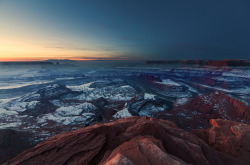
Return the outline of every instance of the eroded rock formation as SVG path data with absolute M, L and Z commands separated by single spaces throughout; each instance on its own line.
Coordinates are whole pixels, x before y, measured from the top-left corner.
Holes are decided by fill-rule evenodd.
M 217 119 L 212 119 L 211 121 L 210 119 L 211 128 L 204 130 L 198 130 L 194 131 L 195 134 L 203 139 L 212 147 L 218 151 L 225 154 L 227 155 L 219 154 L 221 155 L 221 159 L 223 159 L 226 164 L 244 164 L 246 165 L 250 163 L 250 125 L 240 123 L 227 120 Z
M 23 164 L 27 165 L 32 164 L 58 164 L 56 165 L 65 164 L 143 164 L 205 164 L 203 165 L 214 164 L 219 165 L 223 163 L 213 148 L 206 144 L 203 140 L 192 134 L 179 129 L 176 125 L 169 121 L 143 117 L 130 117 L 118 120 L 110 123 L 98 124 L 70 132 L 59 134 L 42 142 L 37 146 L 22 153 L 13 159 L 4 164 Z
M 193 130 L 199 128 L 207 128 L 210 126 L 209 121 L 212 119 L 225 119 L 237 122 L 245 123 L 246 124 L 250 124 L 250 106 L 249 106 L 242 102 L 226 95 L 222 93 L 216 92 L 218 93 L 213 93 L 196 96 L 197 97 L 187 99 L 182 103 L 178 105 L 178 99 L 174 106 L 171 110 L 166 113 L 158 113 L 156 118 L 160 118 L 174 122 L 179 127 L 188 131 Z

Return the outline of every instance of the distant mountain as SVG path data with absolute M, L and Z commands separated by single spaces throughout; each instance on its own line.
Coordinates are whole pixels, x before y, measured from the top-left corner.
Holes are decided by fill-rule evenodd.
M 171 60 L 153 61 L 146 61 L 147 64 L 176 64 L 193 65 L 201 65 L 214 66 L 218 67 L 227 66 L 250 66 L 250 61 L 248 60 L 244 60 L 236 59 L 234 60 L 226 59 L 224 60 Z
M 19 62 L 0 62 L 0 65 L 10 65 L 8 66 L 15 65 L 53 65 L 53 63 L 48 61 L 24 61 L 26 62 L 21 61 Z
M 45 62 L 50 62 L 54 64 L 68 64 L 77 62 L 78 61 L 66 59 L 60 59 L 62 60 L 58 59 L 47 59 L 49 60 L 45 60 Z

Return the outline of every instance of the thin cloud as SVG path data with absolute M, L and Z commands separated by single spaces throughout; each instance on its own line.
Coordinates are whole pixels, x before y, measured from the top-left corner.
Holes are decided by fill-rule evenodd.
M 72 59 L 85 60 L 140 60 L 140 58 L 138 57 L 133 57 L 126 55 L 128 56 L 124 55 L 115 55 L 117 56 L 113 55 L 115 56 L 93 56 L 95 57 L 87 56 L 75 56 L 68 59 Z

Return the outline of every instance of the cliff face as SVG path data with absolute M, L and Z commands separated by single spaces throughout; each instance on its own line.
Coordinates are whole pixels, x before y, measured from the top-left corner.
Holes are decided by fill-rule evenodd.
M 192 111 L 195 110 L 201 113 L 209 119 L 209 120 L 215 118 L 222 118 L 237 121 L 242 121 L 246 123 L 250 123 L 250 107 L 248 106 L 244 103 L 240 101 L 221 93 L 212 93 L 206 95 L 198 96 L 193 99 L 189 105 L 185 105 Z
M 192 134 L 179 129 L 176 125 L 169 121 L 150 118 L 128 117 L 130 118 L 121 119 L 110 123 L 98 124 L 70 132 L 57 135 L 44 141 L 37 146 L 22 153 L 13 159 L 4 164 L 23 164 L 27 165 L 32 164 L 85 164 L 167 164 L 214 164 L 218 165 L 223 163 L 220 158 L 213 149 L 202 140 L 196 136 Z
M 246 165 L 250 162 L 250 126 L 248 125 L 226 120 L 216 119 L 210 121 L 212 128 L 194 131 L 194 134 L 186 132 L 179 128 L 172 122 L 165 120 L 143 117 L 130 117 L 107 123 L 102 123 L 80 129 L 70 132 L 59 134 L 44 141 L 35 147 L 25 151 L 13 159 L 3 165 L 12 164 L 10 165 L 53 164 L 59 165 L 62 164 L 81 164 L 122 165 L 132 165 L 136 164 L 151 165 L 183 165 L 188 164 L 201 165 L 218 165 L 222 164 L 237 165 L 237 164 Z
M 195 134 L 203 139 L 212 147 L 218 151 L 225 154 L 230 156 L 231 157 L 225 156 L 226 155 L 220 157 L 228 164 L 249 164 L 250 160 L 250 125 L 240 123 L 226 120 L 216 119 L 212 119 L 211 121 L 210 119 L 211 128 L 204 130 L 198 130 L 194 131 Z
M 175 103 L 173 108 L 167 113 L 158 113 L 156 118 L 160 118 L 172 121 L 179 127 L 188 131 L 192 131 L 199 128 L 207 128 L 210 126 L 209 121 L 212 119 L 225 119 L 229 120 L 243 123 L 250 124 L 250 107 L 244 103 L 240 101 L 226 95 L 222 93 L 211 93 L 197 96 L 193 98 L 183 99 L 177 99 Z

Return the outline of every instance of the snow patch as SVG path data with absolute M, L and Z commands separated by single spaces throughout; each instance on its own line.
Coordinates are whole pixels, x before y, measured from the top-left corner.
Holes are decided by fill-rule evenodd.
M 127 85 L 124 85 L 119 87 L 123 88 L 129 88 L 131 86 Z
M 115 118 L 123 118 L 127 117 L 132 116 L 129 112 L 127 108 L 123 108 L 125 109 L 119 111 L 114 115 L 112 116 Z
M 81 100 L 91 101 L 102 97 L 106 99 L 113 100 L 125 100 L 123 101 L 131 100 L 135 95 L 135 89 L 130 86 L 125 87 L 117 86 L 106 86 L 108 87 L 98 88 L 90 88 L 93 90 L 89 91 L 83 91 L 85 92 L 75 97 L 74 99 Z
M 23 123 L 19 122 L 15 122 L 13 123 L 0 123 L 0 129 L 3 129 L 17 127 L 21 127 L 19 126 Z
M 181 85 L 169 79 L 163 79 L 162 82 L 156 82 L 158 83 L 171 86 L 179 86 Z
M 75 106 L 62 107 L 58 108 L 55 112 L 62 116 L 76 116 L 81 114 L 83 110 L 84 111 L 88 111 L 96 109 L 96 108 L 93 104 L 89 103 L 85 103 Z
M 11 115 L 15 115 L 19 114 L 15 111 L 9 111 L 3 108 L 0 108 L 0 114 L 1 116 L 6 115 L 10 116 Z
M 94 89 L 95 88 L 90 88 L 90 84 L 91 85 L 95 82 L 91 82 L 89 83 L 84 84 L 77 86 L 65 86 L 68 88 L 72 90 L 73 91 L 81 91 L 85 92 L 86 91 L 90 91 Z
M 146 99 L 155 100 L 155 96 L 157 96 L 152 94 L 146 93 L 145 92 L 144 97 L 145 101 Z
M 44 84 L 54 82 L 52 81 L 43 81 L 41 82 L 35 82 L 23 84 L 17 84 L 13 85 L 15 84 L 11 85 L 5 86 L 0 87 L 0 90 L 7 89 L 11 89 L 20 88 L 32 85 Z
M 57 109 L 54 113 L 50 113 L 45 115 L 42 117 L 37 119 L 37 122 L 41 124 L 44 123 L 46 123 L 47 120 L 50 120 L 58 123 L 62 123 L 63 125 L 67 125 L 72 123 L 81 122 L 85 122 L 88 120 L 89 123 L 89 119 L 94 118 L 92 117 L 96 115 L 94 113 L 90 113 L 91 111 L 96 109 L 96 108 L 93 104 L 89 103 L 85 103 L 75 106 L 61 107 Z
M 188 100 L 188 98 L 178 98 L 176 101 L 177 106 L 178 105 L 182 105 L 185 104 Z

